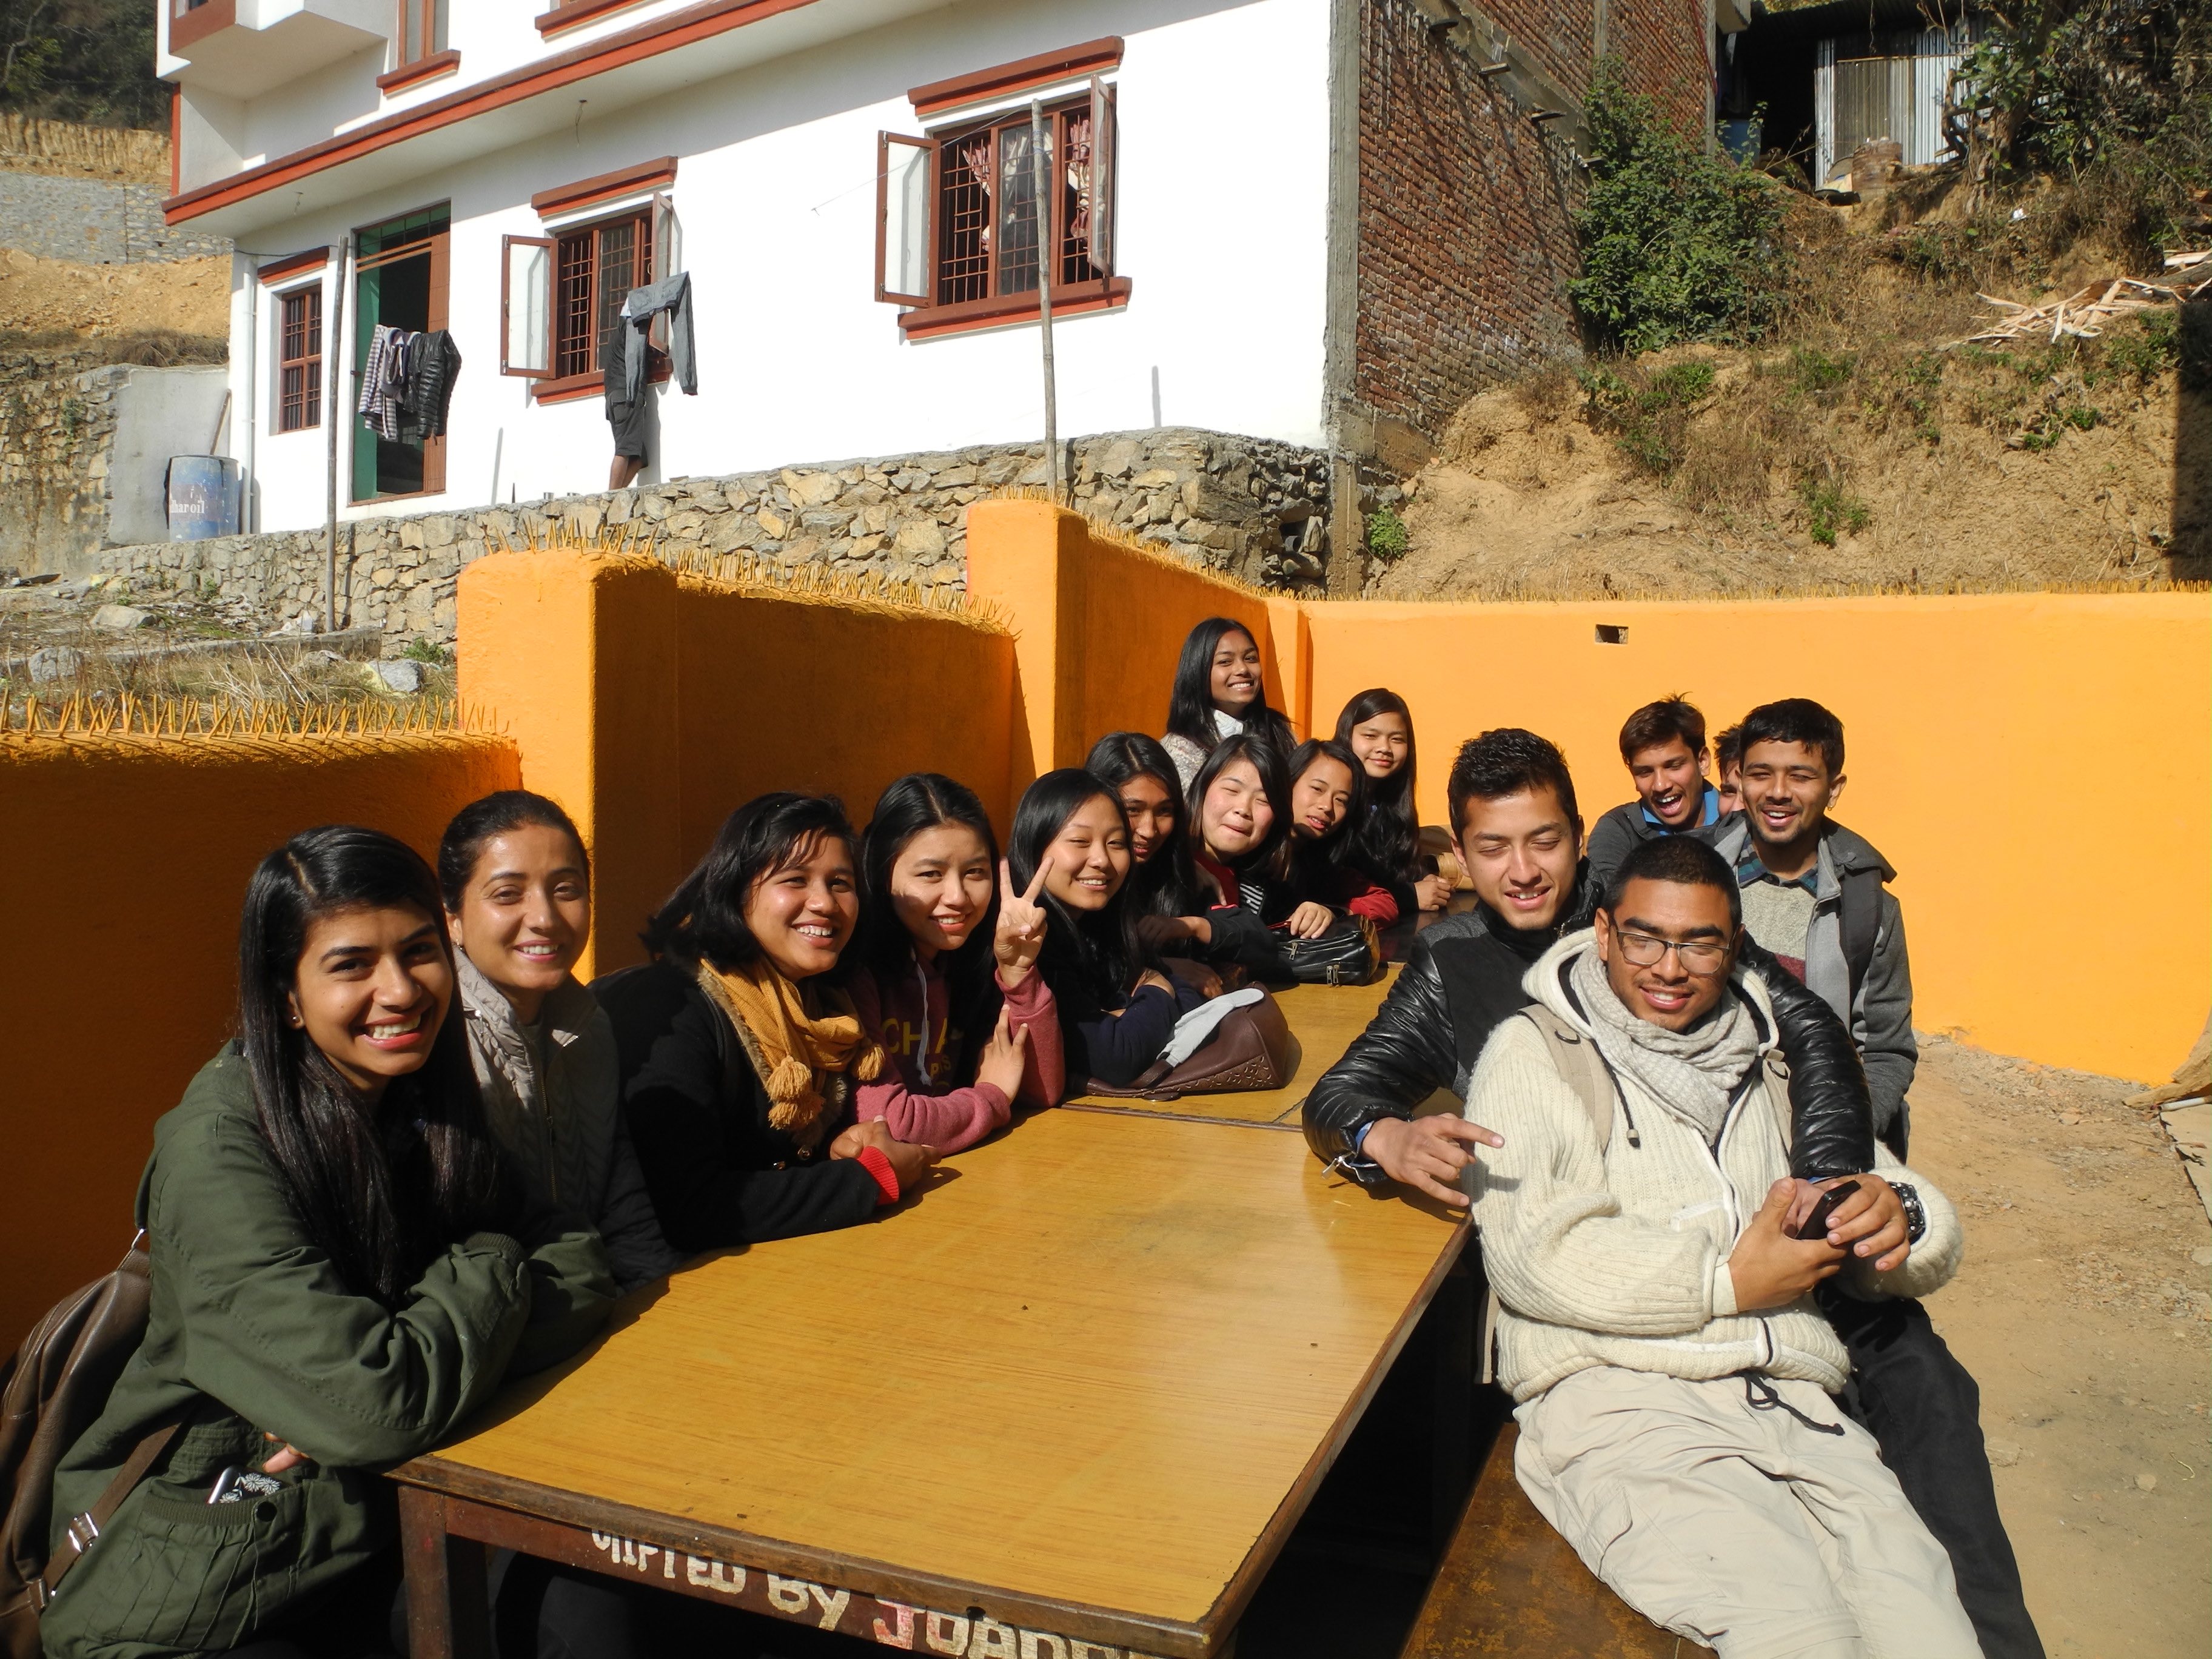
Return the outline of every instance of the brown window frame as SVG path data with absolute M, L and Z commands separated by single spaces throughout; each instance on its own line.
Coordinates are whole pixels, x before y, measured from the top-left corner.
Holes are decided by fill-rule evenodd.
M 395 72 L 406 70 L 446 53 L 447 0 L 395 0 Z M 410 21 L 410 9 L 416 15 Z
M 584 375 L 603 374 L 606 366 L 600 353 L 619 322 L 618 312 L 610 313 L 610 303 L 620 303 L 609 291 L 605 278 L 610 261 L 605 241 L 608 232 L 625 228 L 629 231 L 630 275 L 621 293 L 651 282 L 654 248 L 653 210 L 648 204 L 550 233 L 555 244 L 553 263 L 554 306 L 550 319 L 552 380 L 556 381 Z M 586 288 L 580 304 L 572 293 L 580 244 L 588 245 L 588 259 L 580 276 Z
M 319 428 L 322 423 L 325 363 L 324 289 L 319 283 L 280 292 L 277 296 L 278 433 L 287 433 Z
M 908 338 L 1018 321 L 1038 313 L 1036 211 L 1010 218 L 996 204 L 994 183 L 1004 179 L 1006 137 L 1025 132 L 1031 119 L 1026 108 L 1001 109 L 945 127 L 924 137 L 879 133 L 876 298 L 902 306 L 900 327 Z M 1062 93 L 1043 106 L 1053 155 L 1063 157 L 1088 144 L 1082 177 L 1071 180 L 1066 167 L 1054 163 L 1059 187 L 1047 210 L 1047 229 L 1054 246 L 1053 293 L 1055 313 L 1102 309 L 1126 303 L 1131 284 L 1113 270 L 1118 138 L 1115 87 L 1093 76 L 1088 89 Z M 901 273 L 892 270 L 894 146 L 924 151 L 913 167 L 927 167 L 925 235 L 929 251 L 928 292 L 900 291 Z M 1027 229 L 1025 241 L 1006 233 Z M 897 209 L 903 227 L 908 208 Z

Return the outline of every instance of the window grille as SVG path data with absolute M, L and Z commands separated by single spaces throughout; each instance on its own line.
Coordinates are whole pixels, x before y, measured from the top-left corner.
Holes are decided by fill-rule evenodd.
M 287 432 L 319 426 L 322 388 L 322 291 L 318 286 L 283 295 L 281 301 L 279 368 L 280 371 L 279 430 Z

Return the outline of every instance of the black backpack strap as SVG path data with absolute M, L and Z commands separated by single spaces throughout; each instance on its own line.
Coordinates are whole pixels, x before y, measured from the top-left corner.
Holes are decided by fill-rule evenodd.
M 1851 870 L 1843 878 L 1840 906 L 1840 945 L 1847 964 L 1850 994 L 1854 1005 L 1871 964 L 1878 930 L 1882 881 L 1880 867 Z

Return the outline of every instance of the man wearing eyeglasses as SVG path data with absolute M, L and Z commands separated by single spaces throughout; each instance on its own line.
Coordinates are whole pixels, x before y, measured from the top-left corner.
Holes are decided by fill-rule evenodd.
M 1871 1437 L 1829 1398 L 1845 1386 L 1850 1358 L 1813 1298 L 1831 1280 L 1856 1297 L 1924 1296 L 1950 1278 L 1962 1249 L 1956 1215 L 1941 1194 L 1881 1152 L 1882 1169 L 1918 1188 L 1925 1227 L 1917 1243 L 1856 1256 L 1809 1214 L 1820 1193 L 1790 1175 L 1790 1108 L 1776 1069 L 1773 1006 L 1762 975 L 1737 971 L 1742 902 L 1733 870 L 1711 848 L 1687 836 L 1649 841 L 1632 850 L 1591 930 L 1566 936 L 1542 955 L 1524 981 L 1535 1003 L 1498 1028 L 1470 1081 L 1465 1109 L 1496 1132 L 1473 1177 L 1474 1214 L 1498 1302 L 1498 1378 L 1516 1400 L 1516 1472 L 1532 1501 L 1597 1574 L 1650 1620 L 1732 1658 L 1911 1654 L 1923 1659 L 1979 1659 L 1947 1553 L 1916 1513 Z

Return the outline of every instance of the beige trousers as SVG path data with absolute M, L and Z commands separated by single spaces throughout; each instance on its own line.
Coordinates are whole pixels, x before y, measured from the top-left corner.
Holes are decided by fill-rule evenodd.
M 1950 1562 L 1880 1460 L 1875 1443 L 1814 1384 L 1739 1375 L 1702 1382 L 1611 1367 L 1583 1370 L 1518 1408 L 1517 1477 L 1534 1503 L 1598 1577 L 1653 1622 L 1713 1648 L 1726 1659 L 1978 1659 L 1980 1650 L 1956 1594 Z

